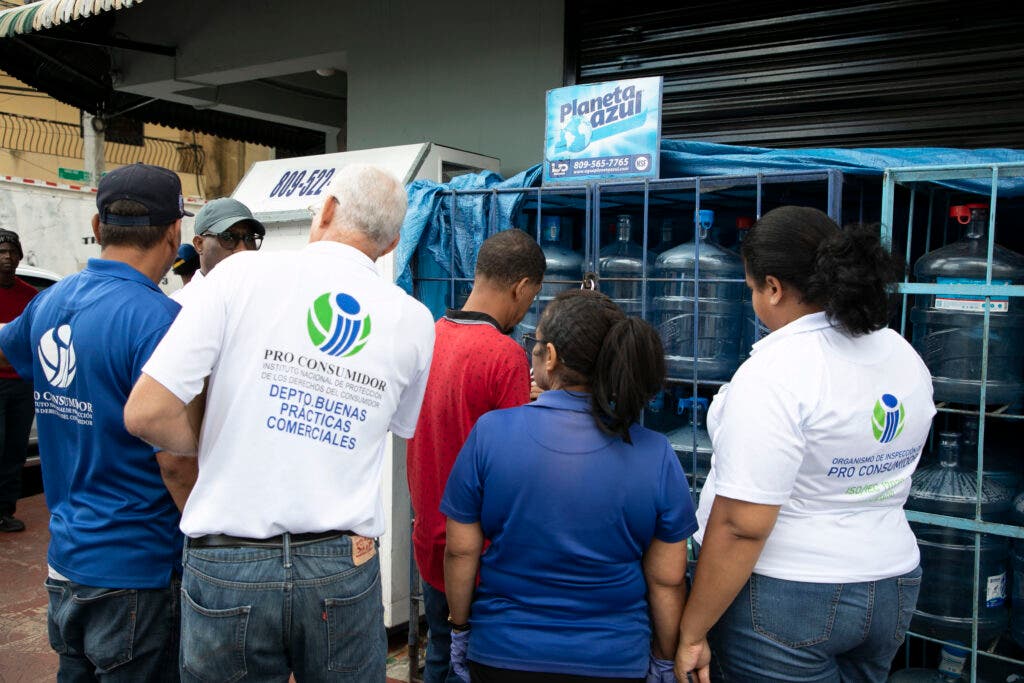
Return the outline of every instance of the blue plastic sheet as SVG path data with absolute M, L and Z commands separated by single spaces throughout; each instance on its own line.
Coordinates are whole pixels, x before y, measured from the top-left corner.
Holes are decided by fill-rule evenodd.
M 409 209 L 395 257 L 399 286 L 412 293 L 411 261 L 420 249 L 426 249 L 427 260 L 420 254 L 420 264 L 426 266 L 431 277 L 472 279 L 478 247 L 491 234 L 512 227 L 512 219 L 524 197 L 524 193 L 497 194 L 490 192 L 462 195 L 458 192 L 531 187 L 539 184 L 542 167 L 537 165 L 507 180 L 492 172 L 462 175 L 445 184 L 417 180 L 408 187 Z M 1008 149 L 900 148 L 862 148 L 854 149 L 818 148 L 778 150 L 768 148 L 663 139 L 661 146 L 661 174 L 663 178 L 748 174 L 758 172 L 836 169 L 851 175 L 880 176 L 884 169 L 913 166 L 1024 163 L 1024 151 Z M 954 189 L 985 195 L 991 191 L 988 180 L 959 180 L 940 183 Z M 1006 178 L 999 181 L 999 195 L 1009 197 L 1024 196 L 1024 178 Z M 434 310 L 443 309 L 443 302 L 426 302 Z M 443 192 L 456 191 L 455 200 Z
M 817 169 L 837 169 L 846 174 L 880 176 L 886 168 L 918 166 L 985 165 L 999 163 L 1024 163 L 1024 151 L 1009 149 L 965 149 L 928 147 L 840 149 L 836 148 L 776 149 L 663 139 L 661 147 L 661 173 L 663 178 L 742 174 L 752 172 L 787 171 Z M 958 180 L 939 183 L 954 189 L 986 195 L 990 192 L 989 180 Z M 999 188 L 1001 196 L 1024 196 L 1024 178 L 1000 179 Z
M 512 227 L 512 219 L 524 197 L 523 193 L 496 193 L 491 190 L 531 187 L 537 184 L 542 166 L 537 165 L 506 180 L 496 173 L 488 171 L 458 176 L 446 185 L 424 180 L 415 181 L 408 186 L 408 209 L 398 246 L 395 251 L 395 266 L 398 273 L 397 284 L 412 294 L 412 277 L 410 265 L 418 250 L 426 250 L 435 268 L 430 276 L 472 279 L 480 245 L 490 235 Z

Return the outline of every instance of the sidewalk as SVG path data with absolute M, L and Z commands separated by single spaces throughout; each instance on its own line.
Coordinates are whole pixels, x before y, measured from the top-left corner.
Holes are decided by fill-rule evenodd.
M 0 683 L 48 683 L 55 680 L 59 659 L 49 646 L 46 615 L 48 598 L 44 586 L 46 575 L 46 551 L 49 540 L 48 515 L 43 494 L 19 500 L 17 517 L 27 523 L 26 531 L 18 533 L 0 533 L 0 576 L 3 584 L 0 590 Z M 408 663 L 405 632 L 399 632 L 390 640 L 388 658 L 388 683 L 401 683 L 408 680 Z

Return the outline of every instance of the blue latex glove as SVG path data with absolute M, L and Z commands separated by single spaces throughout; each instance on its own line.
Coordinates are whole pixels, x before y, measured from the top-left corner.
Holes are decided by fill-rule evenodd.
M 646 679 L 646 683 L 677 683 L 673 671 L 673 660 L 658 659 L 652 653 L 649 660 L 649 667 Z
M 466 683 L 470 683 L 470 674 L 468 668 L 468 661 L 467 656 L 470 631 L 463 631 L 459 632 L 451 631 L 450 662 L 452 672 Z

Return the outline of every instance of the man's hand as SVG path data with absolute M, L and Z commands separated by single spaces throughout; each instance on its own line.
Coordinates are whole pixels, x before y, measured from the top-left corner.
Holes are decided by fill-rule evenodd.
M 675 675 L 678 682 L 685 683 L 689 681 L 697 681 L 701 683 L 710 683 L 710 668 L 711 652 L 706 638 L 695 643 L 689 644 L 682 638 L 675 659 Z

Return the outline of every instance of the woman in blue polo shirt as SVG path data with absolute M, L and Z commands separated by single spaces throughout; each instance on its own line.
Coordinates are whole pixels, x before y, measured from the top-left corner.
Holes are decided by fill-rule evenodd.
M 629 318 L 605 295 L 589 291 L 571 291 L 560 294 L 544 311 L 532 351 L 534 378 L 545 393 L 526 406 L 487 413 L 477 423 L 455 462 L 440 509 L 448 518 L 445 581 L 453 632 L 453 668 L 465 678 L 465 645 L 468 638 L 468 666 L 474 683 L 513 681 L 633 681 L 669 679 L 685 592 L 686 540 L 698 527 L 681 465 L 664 436 L 635 424 L 645 404 L 662 386 L 665 374 L 661 342 L 652 327 L 638 318 Z M 481 582 L 473 595 L 478 568 Z M 491 544 L 481 558 L 485 538 Z

